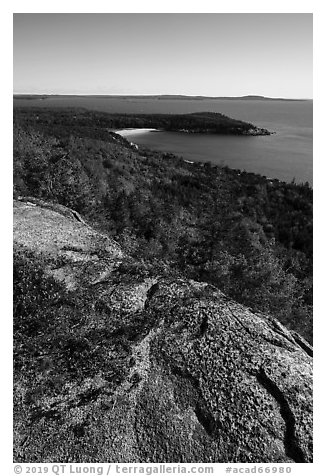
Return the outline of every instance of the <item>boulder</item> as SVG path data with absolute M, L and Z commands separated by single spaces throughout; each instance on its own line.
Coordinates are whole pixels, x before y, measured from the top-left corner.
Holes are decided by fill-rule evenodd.
M 165 462 L 202 463 L 273 463 L 312 462 L 312 349 L 303 338 L 287 329 L 272 317 L 253 313 L 247 308 L 233 301 L 211 285 L 148 272 L 123 253 L 118 244 L 89 226 L 73 211 L 29 198 L 14 202 L 14 245 L 20 250 L 31 252 L 36 259 L 43 258 L 45 275 L 55 279 L 68 293 L 76 293 L 86 299 L 79 300 L 81 318 L 75 333 L 86 339 L 85 372 L 76 376 L 60 367 L 60 355 L 50 355 L 46 373 L 42 364 L 37 364 L 33 379 L 20 372 L 15 377 L 15 462 L 88 462 L 161 463 Z M 64 381 L 61 385 L 50 390 L 45 386 L 51 373 L 51 383 L 55 377 Z M 42 348 L 34 358 L 43 360 Z M 63 320 L 64 313 L 61 307 L 58 313 Z

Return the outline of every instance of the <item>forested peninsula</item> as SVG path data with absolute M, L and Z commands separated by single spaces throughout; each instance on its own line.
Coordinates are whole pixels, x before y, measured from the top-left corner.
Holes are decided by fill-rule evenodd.
M 148 128 L 157 129 L 163 131 L 170 131 L 188 133 L 204 133 L 219 134 L 242 135 L 269 135 L 272 133 L 264 128 L 258 127 L 250 123 L 230 118 L 220 113 L 208 112 L 204 112 L 185 114 L 130 114 L 106 113 L 90 111 L 83 109 L 75 110 L 78 114 L 78 116 L 72 112 L 69 115 L 61 110 L 38 108 L 30 108 L 26 111 L 21 107 L 20 112 L 21 120 L 24 120 L 24 115 L 26 115 L 28 123 L 36 125 L 38 123 L 42 124 L 43 131 L 49 125 L 55 124 L 55 133 L 62 135 L 66 134 L 63 129 L 67 127 L 70 130 L 75 127 L 79 128 L 90 128 L 93 134 L 97 131 L 105 132 L 109 130 L 127 128 Z
M 312 190 L 309 184 L 288 183 L 247 172 L 205 163 L 189 163 L 175 155 L 133 146 L 112 129 L 142 127 L 169 130 L 211 130 L 236 134 L 239 127 L 242 134 L 256 126 L 215 114 L 165 115 L 136 115 L 108 114 L 77 109 L 14 108 L 14 349 L 15 381 L 15 461 L 220 462 L 308 462 L 312 460 L 311 399 L 312 312 Z

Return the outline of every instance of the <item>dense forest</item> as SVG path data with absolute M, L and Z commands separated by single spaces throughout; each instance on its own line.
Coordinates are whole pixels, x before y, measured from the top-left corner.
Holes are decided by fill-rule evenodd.
M 192 133 L 206 133 L 240 135 L 267 135 L 271 133 L 268 130 L 254 126 L 253 124 L 230 118 L 221 113 L 207 112 L 184 114 L 133 114 L 103 113 L 95 111 L 89 111 L 82 109 L 78 109 L 71 110 L 71 114 L 66 115 L 66 112 L 59 109 L 46 110 L 41 108 L 29 108 L 25 110 L 21 107 L 20 112 L 20 119 L 37 127 L 37 123 L 41 122 L 43 130 L 54 125 L 57 133 L 61 136 L 66 133 L 61 129 L 68 127 L 69 131 L 76 126 L 77 130 L 91 128 L 91 138 L 98 131 L 106 132 L 111 129 L 132 128 L 150 128 L 168 131 L 172 131 Z
M 95 227 L 111 236 L 143 266 L 154 267 L 157 272 L 184 276 L 216 286 L 229 296 L 258 312 L 271 314 L 312 342 L 312 192 L 309 184 L 284 183 L 255 174 L 204 163 L 191 164 L 174 155 L 152 151 L 141 147 L 137 148 L 109 129 L 131 127 L 149 127 L 169 130 L 217 128 L 222 133 L 236 133 L 236 127 L 246 131 L 254 126 L 216 114 L 177 115 L 172 118 L 167 115 L 136 115 L 108 114 L 75 109 L 62 109 L 28 108 L 14 109 L 14 195 L 37 197 L 73 208 Z

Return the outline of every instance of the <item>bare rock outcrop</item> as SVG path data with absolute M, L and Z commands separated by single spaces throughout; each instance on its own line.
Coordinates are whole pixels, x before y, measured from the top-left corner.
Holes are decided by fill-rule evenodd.
M 115 242 L 92 229 L 70 211 L 51 207 L 47 204 L 30 200 L 14 202 L 14 243 L 16 247 L 46 257 L 45 273 L 61 283 L 69 293 L 78 292 L 85 296 L 80 325 L 76 324 L 76 333 L 86 339 L 85 372 L 82 377 L 68 374 L 61 385 L 45 391 L 44 365 L 35 371 L 38 377 L 32 382 L 19 374 L 15 380 L 15 460 L 25 462 L 107 462 L 312 462 L 312 350 L 308 343 L 270 317 L 256 314 L 228 298 L 212 286 L 188 280 L 129 272 L 126 263 L 131 263 Z M 51 378 L 65 376 L 56 361 L 62 358 L 54 353 L 49 357 Z M 36 361 L 43 359 L 41 350 L 34 354 Z

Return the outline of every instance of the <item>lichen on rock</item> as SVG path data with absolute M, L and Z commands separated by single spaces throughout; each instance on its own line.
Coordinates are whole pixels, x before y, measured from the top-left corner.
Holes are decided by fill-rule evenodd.
M 16 247 L 44 260 L 44 279 L 52 279 L 61 286 L 64 299 L 54 293 L 49 306 L 54 309 L 53 319 L 62 336 L 56 350 L 47 342 L 55 337 L 52 329 L 47 336 L 28 335 L 34 347 L 24 354 L 26 359 L 15 375 L 15 461 L 26 462 L 189 462 L 193 463 L 234 462 L 312 462 L 312 361 L 309 344 L 268 316 L 258 315 L 228 298 L 213 286 L 182 279 L 129 273 L 120 265 L 129 259 L 114 241 L 92 229 L 65 207 L 55 209 L 29 198 L 29 201 L 16 201 L 14 212 L 14 242 Z M 85 369 L 77 369 L 72 365 L 77 355 Z M 64 303 L 76 294 L 73 306 Z M 66 343 L 75 338 L 73 350 Z

